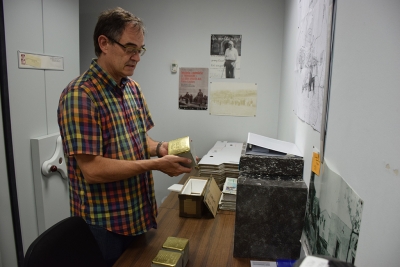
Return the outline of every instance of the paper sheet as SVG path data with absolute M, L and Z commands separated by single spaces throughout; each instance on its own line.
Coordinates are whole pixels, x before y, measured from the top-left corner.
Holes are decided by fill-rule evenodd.
M 279 140 L 267 137 L 252 133 L 248 133 L 248 135 L 247 144 L 251 144 L 260 147 L 266 148 L 275 151 L 282 152 L 287 154 L 291 154 L 297 156 L 303 157 L 302 153 L 300 151 L 296 145 L 292 143 Z

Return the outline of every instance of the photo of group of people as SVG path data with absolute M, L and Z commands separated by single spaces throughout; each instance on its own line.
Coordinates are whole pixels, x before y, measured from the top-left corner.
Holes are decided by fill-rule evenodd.
M 179 108 L 182 109 L 203 110 L 207 110 L 208 106 L 208 97 L 205 93 L 204 95 L 201 89 L 200 88 L 196 95 L 193 94 L 188 91 L 184 95 L 180 95 L 179 98 Z
M 180 80 L 179 89 L 179 109 L 188 110 L 208 110 L 208 68 L 180 68 L 179 76 L 180 75 L 179 82 Z

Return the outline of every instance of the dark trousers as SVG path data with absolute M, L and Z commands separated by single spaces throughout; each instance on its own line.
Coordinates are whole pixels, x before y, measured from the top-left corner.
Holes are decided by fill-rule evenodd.
M 112 267 L 113 265 L 123 253 L 127 248 L 138 236 L 126 236 L 117 234 L 109 231 L 104 228 L 98 226 L 90 225 L 89 226 L 99 246 L 105 260 L 107 264 L 107 266 Z
M 226 78 L 235 78 L 234 72 L 234 68 L 236 68 L 231 64 L 235 62 L 236 61 L 231 60 L 227 60 L 225 61 L 226 73 Z
M 310 72 L 309 81 L 309 91 L 311 91 L 311 87 L 312 87 L 312 91 L 314 92 L 315 82 L 315 77 L 312 77 L 311 73 Z

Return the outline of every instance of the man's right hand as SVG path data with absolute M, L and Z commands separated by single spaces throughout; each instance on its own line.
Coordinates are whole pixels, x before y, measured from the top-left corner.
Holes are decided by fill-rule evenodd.
M 191 160 L 189 159 L 173 155 L 167 155 L 163 157 L 156 160 L 160 161 L 159 162 L 158 170 L 165 173 L 171 177 L 177 176 L 184 173 L 190 173 L 192 169 L 190 168 L 184 167 L 182 164 L 187 165 L 191 164 Z

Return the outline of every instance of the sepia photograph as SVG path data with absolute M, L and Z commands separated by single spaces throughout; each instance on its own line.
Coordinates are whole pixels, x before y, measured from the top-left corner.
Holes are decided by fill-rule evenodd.
M 257 110 L 257 84 L 253 83 L 236 83 L 216 82 L 212 82 L 211 85 L 210 99 L 209 103 L 210 107 L 210 114 L 213 115 L 240 116 L 255 117 Z

